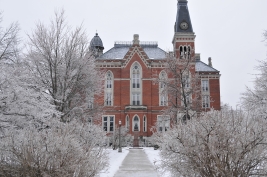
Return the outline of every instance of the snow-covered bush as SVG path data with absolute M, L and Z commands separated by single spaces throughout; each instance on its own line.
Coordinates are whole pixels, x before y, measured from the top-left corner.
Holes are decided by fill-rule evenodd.
M 69 177 L 89 177 L 96 176 L 103 168 L 107 166 L 107 155 L 105 149 L 99 145 L 103 144 L 102 137 L 105 136 L 100 127 L 94 126 L 83 125 L 77 122 L 73 121 L 70 123 L 61 123 L 51 122 L 52 126 L 38 131 L 35 127 L 12 132 L 6 137 L 1 139 L 0 148 L 0 176 L 24 176 L 33 177 L 40 176 Z
M 186 124 L 182 123 L 173 126 L 169 131 L 156 133 L 153 136 L 155 143 L 161 147 L 161 154 L 162 160 L 159 168 L 172 172 L 172 176 L 185 176 L 183 177 L 202 176 L 218 177 L 227 176 L 237 177 L 260 176 L 267 176 L 267 120 L 260 118 L 257 112 L 246 113 L 241 111 L 233 111 L 226 108 L 221 111 L 215 111 L 213 110 L 187 122 Z

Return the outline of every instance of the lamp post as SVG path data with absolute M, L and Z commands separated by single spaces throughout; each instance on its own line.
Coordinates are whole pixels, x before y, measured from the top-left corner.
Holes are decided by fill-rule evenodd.
M 121 121 L 119 121 L 119 147 L 118 152 L 122 152 L 121 143 Z

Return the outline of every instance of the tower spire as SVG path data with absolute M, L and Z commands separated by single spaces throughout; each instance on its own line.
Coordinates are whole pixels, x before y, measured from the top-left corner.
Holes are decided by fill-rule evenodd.
M 193 33 L 193 29 L 192 25 L 188 8 L 187 3 L 189 2 L 186 0 L 178 0 L 177 15 L 175 25 L 175 32 L 189 32 Z

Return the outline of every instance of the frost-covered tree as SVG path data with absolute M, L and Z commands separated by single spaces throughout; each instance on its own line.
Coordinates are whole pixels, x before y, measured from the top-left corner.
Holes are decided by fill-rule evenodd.
M 27 69 L 29 67 L 23 62 L 19 62 L 15 63 L 0 63 L 0 128 L 0 137 L 4 136 L 5 132 L 15 130 L 22 129 L 31 125 L 33 125 L 37 128 L 40 129 L 47 126 L 47 122 L 53 118 L 55 119 L 60 116 L 60 112 L 56 110 L 54 105 L 51 102 L 52 98 L 45 90 L 34 83 L 34 79 Z
M 81 110 L 85 115 L 87 107 L 90 107 L 87 100 L 91 100 L 95 95 L 102 93 L 102 83 L 103 74 L 95 69 L 95 63 L 93 55 L 90 54 L 89 49 L 89 41 L 82 27 L 82 26 L 72 29 L 67 23 L 64 16 L 64 10 L 60 12 L 55 12 L 55 19 L 47 26 L 41 23 L 38 23 L 35 30 L 29 36 L 28 51 L 27 58 L 30 62 L 32 71 L 35 75 L 35 79 L 36 83 L 49 93 L 53 99 L 53 104 L 56 105 L 57 110 L 63 113 L 62 118 L 61 116 L 62 121 L 68 121 L 76 110 Z
M 194 176 L 199 177 L 223 177 L 230 176 L 232 177 L 267 176 L 267 119 L 260 119 L 257 112 L 246 113 L 241 111 L 235 111 L 225 108 L 220 111 L 210 111 L 195 119 L 188 121 L 187 124 L 179 123 L 167 132 L 154 134 L 154 140 L 161 148 L 161 155 L 162 159 L 159 163 L 159 168 L 169 171 L 176 177 L 179 176 L 190 177 Z
M 5 28 L 2 26 L 1 25 L 2 19 L 3 21 L 2 12 L 0 12 L 0 61 L 3 60 L 9 60 L 14 61 L 19 53 L 19 36 L 18 38 L 19 31 L 19 27 L 18 23 L 15 22 L 10 24 L 7 28 Z
M 259 65 L 256 68 L 257 72 L 258 70 L 260 72 L 255 76 L 257 76 L 254 81 L 254 88 L 251 88 L 247 87 L 247 91 L 242 94 L 242 102 L 241 102 L 244 108 L 249 111 L 252 110 L 257 110 L 257 111 L 261 117 L 267 119 L 267 61 L 266 59 L 264 60 L 259 61 Z M 267 40 L 267 30 L 264 34 L 265 40 Z
M 107 153 L 101 145 L 103 144 L 102 139 L 104 133 L 101 128 L 93 125 L 83 124 L 79 122 L 73 121 L 69 123 L 61 123 L 57 121 L 50 121 L 51 127 L 48 129 L 38 130 L 34 127 L 30 127 L 22 131 L 16 132 L 14 131 L 0 141 L 0 176 L 8 176 L 49 177 L 53 176 L 56 177 L 91 177 L 95 176 L 108 165 L 107 157 Z
M 201 106 L 201 87 L 200 89 L 201 83 L 200 76 L 195 71 L 193 66 L 195 63 L 193 57 L 183 58 L 177 58 L 171 54 L 166 57 L 165 64 L 165 69 L 161 72 L 159 76 L 156 80 L 160 87 L 160 94 L 164 99 L 162 104 L 167 106 L 167 109 L 165 109 L 163 114 L 170 116 L 171 120 L 177 123 L 177 120 L 181 120 L 185 121 L 195 116 L 199 113 Z

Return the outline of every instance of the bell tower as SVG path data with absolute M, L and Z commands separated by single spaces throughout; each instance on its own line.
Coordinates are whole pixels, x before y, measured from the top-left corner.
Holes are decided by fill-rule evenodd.
M 193 29 L 190 17 L 188 6 L 188 1 L 186 0 L 178 0 L 177 11 L 177 15 L 175 24 L 174 29 L 175 34 L 174 35 L 172 43 L 173 43 L 174 55 L 175 53 L 176 58 L 185 59 L 193 59 L 193 58 L 195 54 L 195 34 L 193 31 Z

